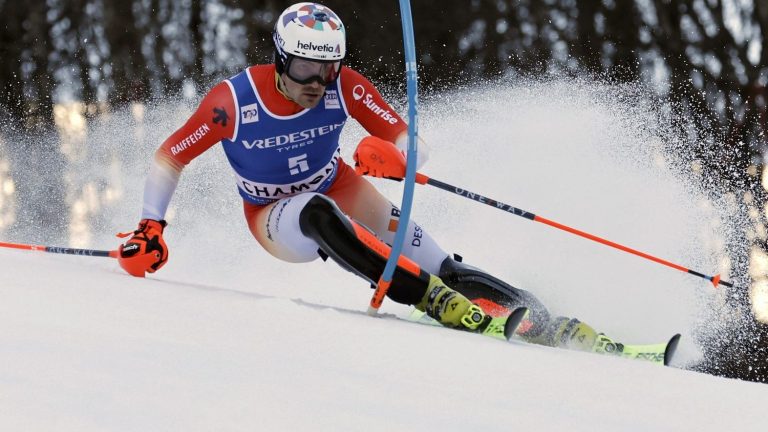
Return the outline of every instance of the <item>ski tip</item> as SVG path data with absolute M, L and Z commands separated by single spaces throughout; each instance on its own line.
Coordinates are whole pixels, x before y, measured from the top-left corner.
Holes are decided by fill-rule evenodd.
M 506 339 L 509 340 L 513 337 L 517 329 L 527 314 L 529 309 L 525 307 L 518 307 L 511 312 L 506 321 L 504 327 L 504 334 Z
M 677 349 L 681 335 L 676 333 L 669 341 L 667 344 L 664 355 L 664 365 L 668 367 Z

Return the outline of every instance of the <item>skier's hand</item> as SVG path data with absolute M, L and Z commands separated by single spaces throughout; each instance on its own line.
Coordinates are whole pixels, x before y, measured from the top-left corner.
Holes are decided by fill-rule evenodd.
M 123 238 L 133 235 L 127 242 L 119 247 L 119 255 L 118 260 L 121 267 L 130 274 L 137 277 L 144 277 L 146 272 L 153 273 L 160 268 L 167 262 L 168 256 L 168 250 L 162 236 L 163 229 L 167 225 L 164 220 L 159 221 L 150 219 L 142 219 L 135 231 L 119 234 L 118 237 Z
M 362 139 L 357 148 L 354 154 L 355 168 L 356 173 L 360 175 L 367 175 L 375 177 L 381 177 L 400 181 L 405 177 L 406 165 L 406 159 L 402 152 L 391 142 L 373 136 L 369 136 Z

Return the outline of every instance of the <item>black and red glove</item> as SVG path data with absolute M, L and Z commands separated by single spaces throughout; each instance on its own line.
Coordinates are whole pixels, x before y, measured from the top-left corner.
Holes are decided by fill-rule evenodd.
M 405 177 L 406 171 L 406 160 L 404 155 L 393 143 L 374 136 L 368 136 L 361 140 L 353 156 L 355 163 L 355 170 L 357 174 L 396 180 L 401 180 Z
M 163 231 L 167 223 L 163 220 L 142 219 L 139 224 L 136 231 L 118 234 L 117 237 L 124 238 L 134 234 L 127 242 L 119 247 L 119 253 L 118 262 L 123 269 L 130 274 L 137 277 L 144 277 L 146 272 L 153 273 L 158 270 L 167 262 L 168 256 L 168 250 L 162 236 Z

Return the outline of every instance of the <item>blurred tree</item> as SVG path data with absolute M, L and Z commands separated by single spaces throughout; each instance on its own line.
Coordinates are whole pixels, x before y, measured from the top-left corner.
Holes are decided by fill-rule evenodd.
M 204 8 L 205 2 L 202 0 L 191 0 L 190 13 L 190 19 L 189 23 L 191 38 L 191 45 L 194 53 L 193 58 L 193 63 L 191 69 L 191 78 L 195 84 L 196 88 L 204 88 L 205 71 L 204 67 L 206 54 L 204 48 L 205 29 L 203 24 L 204 14 Z
M 4 1 L 0 5 L 0 13 L 5 19 L 5 25 L 0 27 L 0 56 L 3 60 L 0 64 L 0 91 L 2 91 L 0 102 L 3 108 L 10 116 L 18 121 L 26 118 L 26 112 L 23 81 L 21 70 L 22 53 L 26 48 L 19 37 L 24 33 L 22 25 L 24 17 L 28 12 L 25 5 L 10 5 Z M 7 127 L 14 127 L 13 123 Z
M 27 241 L 40 241 L 43 227 L 66 225 L 66 208 L 63 191 L 58 186 L 62 177 L 63 161 L 55 131 L 53 111 L 53 100 L 56 84 L 50 60 L 55 50 L 51 38 L 52 25 L 48 18 L 50 9 L 45 2 L 28 2 L 20 4 L 1 2 L 0 15 L 6 17 L 6 24 L 0 31 L 0 50 L 3 60 L 0 69 L 0 86 L 2 93 L 0 105 L 11 118 L 10 123 L 2 132 L 7 143 L 12 175 L 15 180 L 17 194 L 30 199 L 18 200 L 16 221 L 10 230 Z M 29 171 L 29 166 L 38 166 L 46 168 L 38 172 Z
M 697 0 L 673 1 L 656 0 L 645 5 L 644 28 L 651 36 L 640 52 L 665 62 L 669 76 L 666 96 L 672 101 L 678 125 L 695 145 L 689 148 L 689 161 L 703 168 L 705 183 L 740 198 L 742 214 L 753 221 L 737 239 L 730 239 L 735 254 L 735 268 L 743 270 L 748 264 L 748 256 L 753 245 L 766 249 L 765 223 L 766 193 L 757 174 L 762 171 L 766 127 L 765 116 L 765 62 L 766 50 L 756 42 L 764 37 L 758 29 L 767 29 L 761 21 L 761 10 L 768 8 L 764 2 L 705 1 Z M 768 329 L 754 321 L 733 320 L 739 324 L 754 327 L 751 332 L 736 332 L 729 343 L 713 343 L 708 345 L 707 361 L 701 368 L 720 374 L 765 381 L 768 377 L 768 367 L 753 360 L 765 356 L 768 351 Z M 741 315 L 752 316 L 747 280 L 740 280 L 741 289 L 731 291 L 727 297 L 735 318 Z
M 119 107 L 135 101 L 143 102 L 149 100 L 150 94 L 150 71 L 147 67 L 146 57 L 142 49 L 143 34 L 135 30 L 141 18 L 134 12 L 138 9 L 136 0 L 125 0 L 103 4 L 103 28 L 108 46 L 108 51 L 105 56 L 104 72 L 109 82 L 109 93 L 108 102 L 113 106 Z M 156 12 L 168 12 L 161 7 Z M 167 80 L 172 81 L 172 75 L 169 74 Z M 154 34 L 155 39 L 160 35 Z

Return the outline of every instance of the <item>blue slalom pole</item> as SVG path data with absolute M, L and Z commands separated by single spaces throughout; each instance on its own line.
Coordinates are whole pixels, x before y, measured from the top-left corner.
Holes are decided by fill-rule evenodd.
M 375 315 L 382 303 L 390 284 L 401 253 L 406 232 L 409 222 L 415 187 L 418 126 L 417 101 L 417 69 L 414 36 L 410 0 L 399 0 L 403 33 L 407 84 L 408 108 L 408 140 L 406 174 L 404 182 L 404 191 L 400 208 L 401 214 L 391 252 L 382 275 L 370 303 L 368 311 L 369 315 Z

